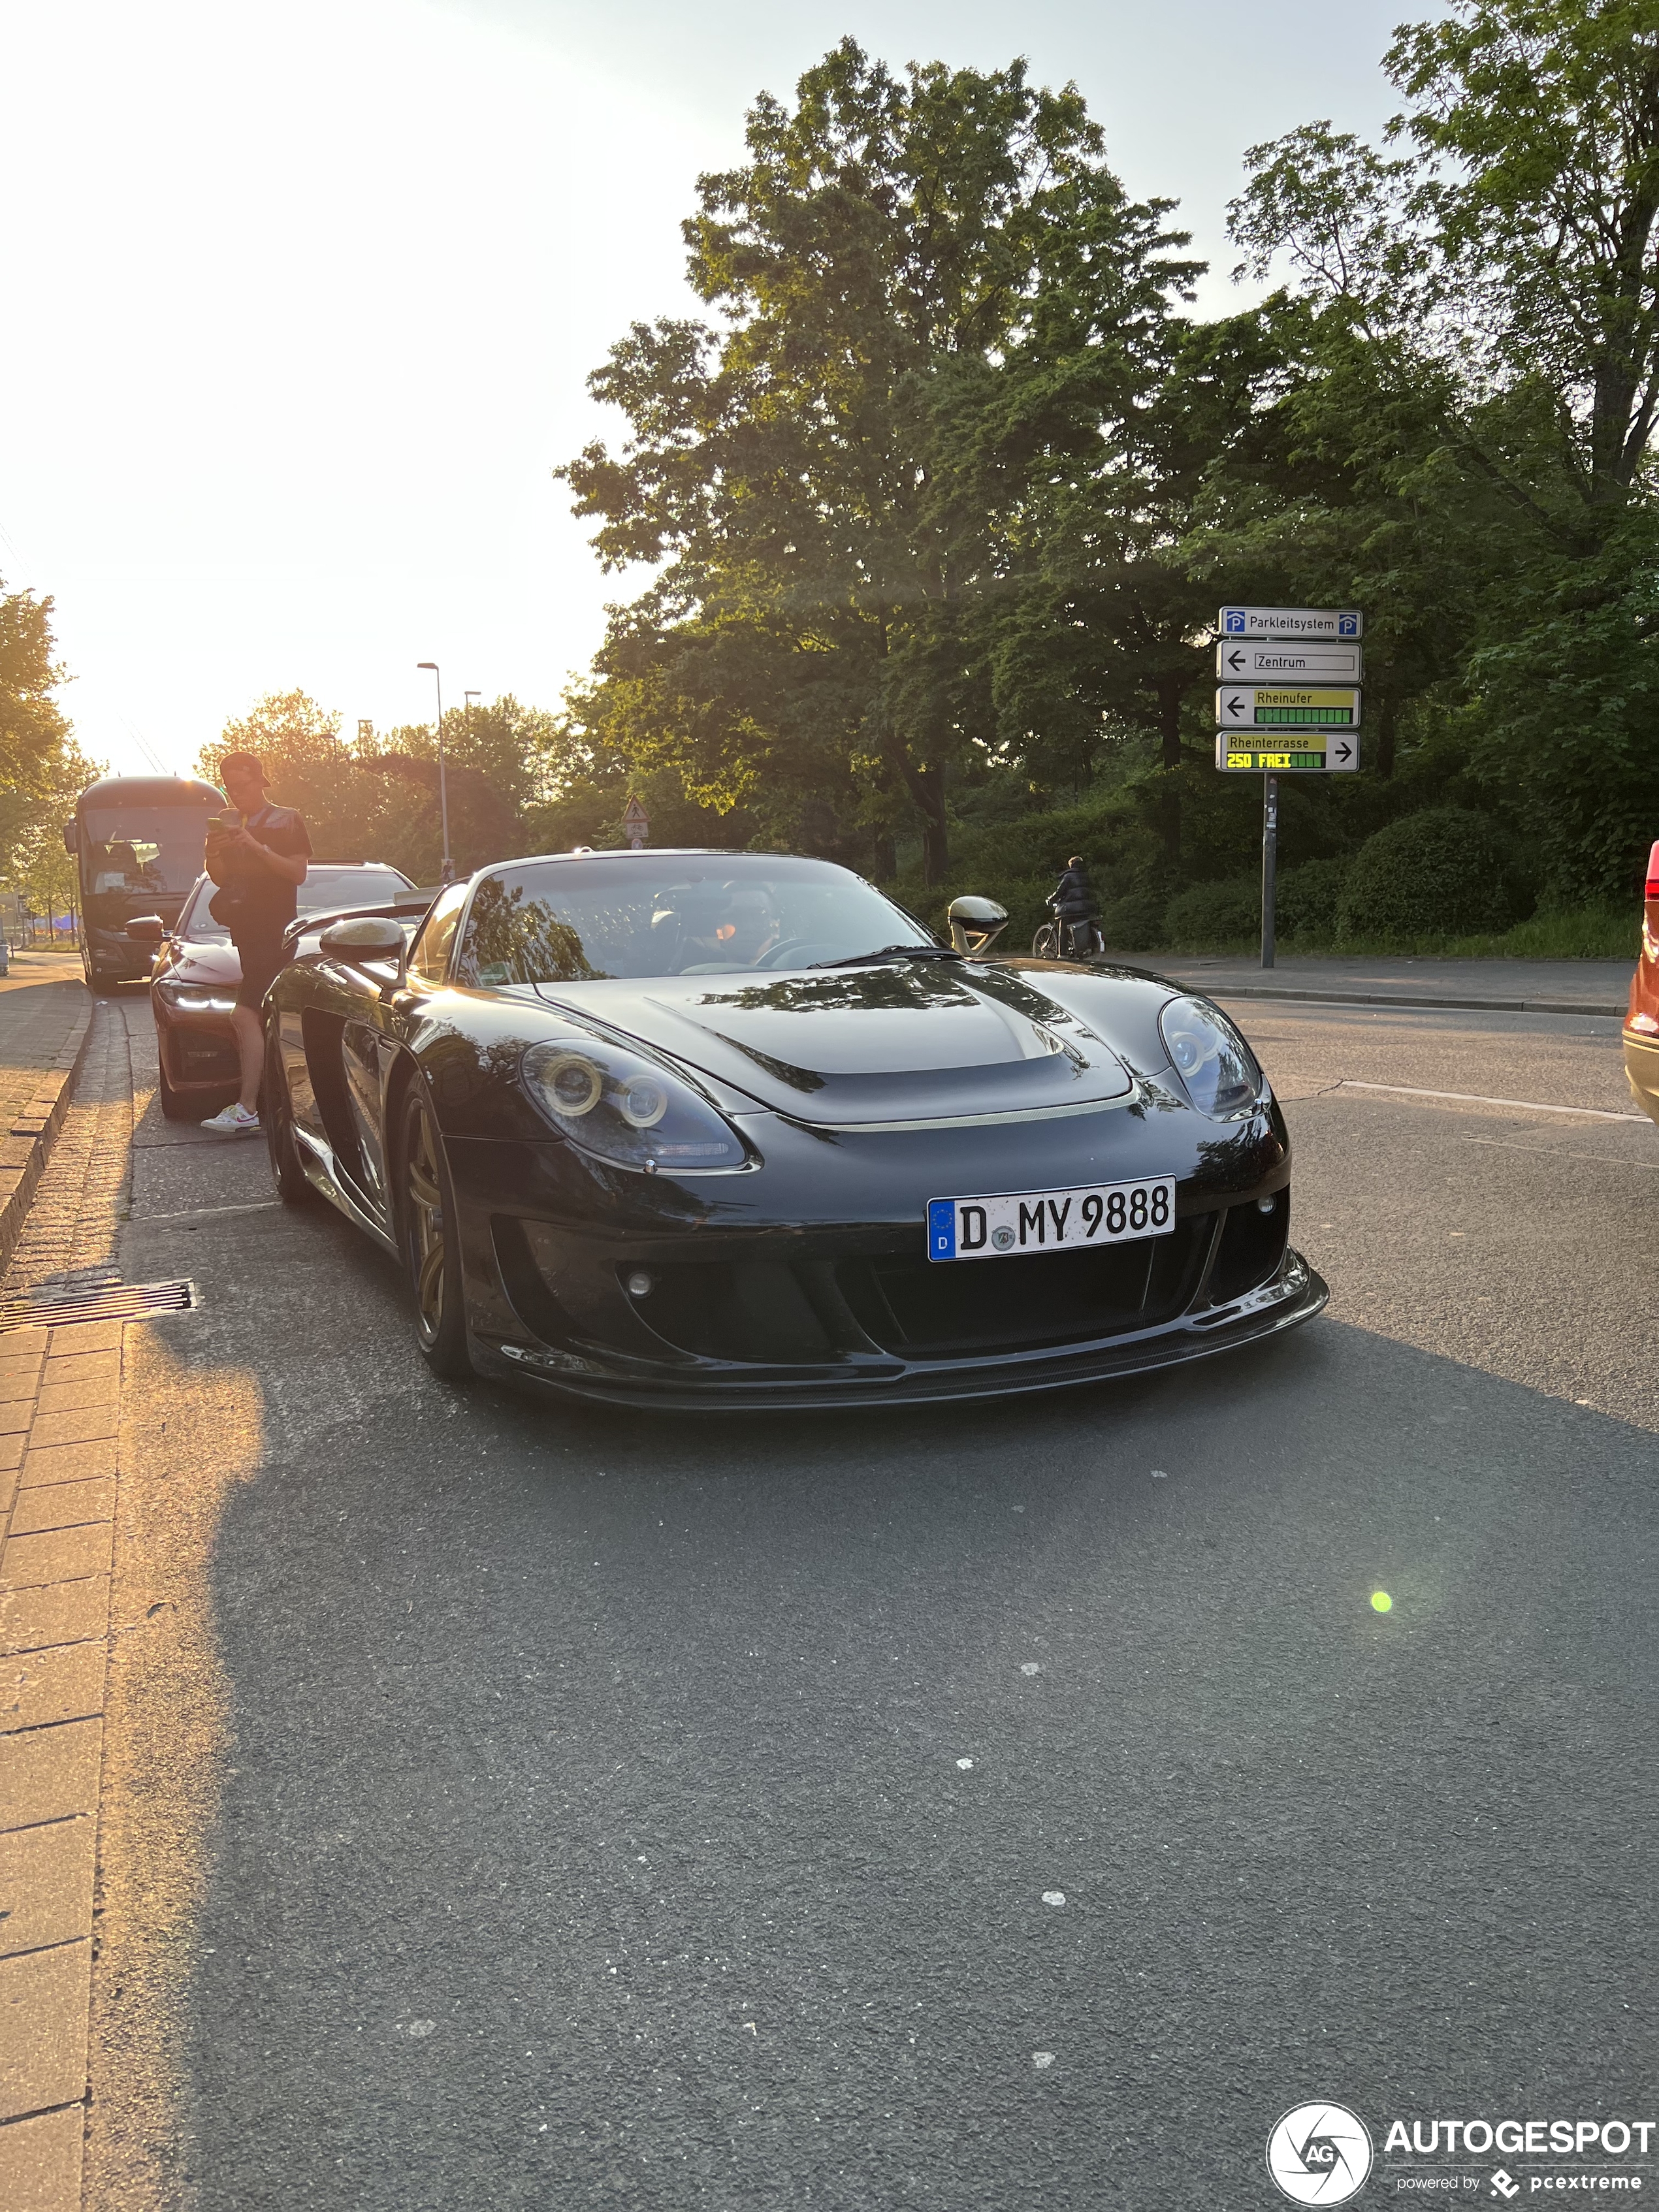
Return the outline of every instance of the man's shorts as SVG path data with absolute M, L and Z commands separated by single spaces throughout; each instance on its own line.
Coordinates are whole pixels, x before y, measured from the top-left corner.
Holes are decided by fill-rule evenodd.
M 241 980 L 237 991 L 236 1005 L 258 1011 L 273 980 L 287 963 L 280 929 L 274 932 L 264 932 L 246 940 L 235 940 L 241 967 Z

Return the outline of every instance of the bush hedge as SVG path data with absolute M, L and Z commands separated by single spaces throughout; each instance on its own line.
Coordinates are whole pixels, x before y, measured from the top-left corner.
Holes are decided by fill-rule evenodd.
M 1142 951 L 1155 949 L 1164 942 L 1163 900 L 1152 893 L 1139 891 L 1103 902 L 1098 927 L 1107 951 Z
M 1285 938 L 1327 942 L 1335 935 L 1340 900 L 1352 864 L 1346 858 L 1313 860 L 1284 871 L 1277 878 L 1275 895 L 1276 933 Z
M 1237 878 L 1194 885 L 1174 897 L 1168 904 L 1164 921 L 1165 940 L 1173 946 L 1206 949 L 1241 940 L 1255 940 L 1260 931 L 1260 883 L 1251 878 Z
M 1370 836 L 1353 857 L 1336 905 L 1337 941 L 1366 939 L 1401 939 L 1504 930 L 1519 917 L 1526 901 L 1510 876 L 1509 848 L 1493 822 L 1470 810 L 1445 806 L 1405 816 Z

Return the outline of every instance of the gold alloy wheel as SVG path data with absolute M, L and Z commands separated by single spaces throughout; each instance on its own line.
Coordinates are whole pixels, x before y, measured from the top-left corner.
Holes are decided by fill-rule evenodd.
M 417 1307 L 418 1325 L 424 1342 L 435 1341 L 443 1325 L 447 1249 L 443 1202 L 432 1120 L 423 1103 L 417 1100 L 411 1109 L 406 1170 L 410 1261 Z

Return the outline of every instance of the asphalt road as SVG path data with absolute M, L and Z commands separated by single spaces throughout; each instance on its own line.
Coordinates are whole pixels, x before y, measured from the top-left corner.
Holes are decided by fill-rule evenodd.
M 1395 2113 L 1652 2113 L 1654 1299 L 1659 1128 L 1403 1097 L 1370 1083 L 1631 1113 L 1609 1020 L 1239 1007 L 1285 1097 L 1297 1152 L 1292 1234 L 1334 1286 L 1329 1315 L 1279 1346 L 1144 1381 L 981 1409 L 701 1422 L 550 1410 L 494 1389 L 440 1386 L 417 1359 L 396 1273 L 339 1220 L 271 1206 L 262 1150 L 142 1121 L 121 1260 L 128 1280 L 193 1276 L 202 1310 L 137 1332 L 121 1522 L 88 2204 L 115 2209 L 744 2212 L 1266 2206 L 1267 2131 L 1304 2098 L 1338 2098 L 1381 2129 Z M 125 1004 L 141 1085 L 150 1049 L 143 1000 Z

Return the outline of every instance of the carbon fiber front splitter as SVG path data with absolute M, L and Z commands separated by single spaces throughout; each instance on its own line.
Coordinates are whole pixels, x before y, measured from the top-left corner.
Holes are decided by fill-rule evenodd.
M 1273 1281 L 1228 1304 L 1188 1314 L 1155 1329 L 1054 1351 L 944 1362 L 853 1359 L 819 1368 L 769 1369 L 708 1361 L 673 1370 L 639 1368 L 537 1345 L 473 1340 L 473 1361 L 480 1374 L 512 1381 L 537 1394 L 664 1412 L 781 1411 L 939 1403 L 1035 1393 L 1138 1375 L 1266 1341 L 1313 1319 L 1328 1303 L 1328 1286 L 1293 1250 Z

